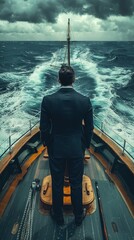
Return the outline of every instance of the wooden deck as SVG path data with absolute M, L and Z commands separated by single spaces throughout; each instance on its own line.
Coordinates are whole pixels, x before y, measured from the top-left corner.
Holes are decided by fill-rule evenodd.
M 17 175 L 9 187 L 8 190 L 4 196 L 0 203 L 0 216 L 2 216 L 9 202 L 12 195 L 16 189 L 16 188 L 18 185 L 21 180 L 22 182 L 22 180 L 26 174 L 28 170 L 28 169 L 33 163 L 42 152 L 44 149 L 44 148 L 42 145 L 38 151 L 38 153 L 34 153 L 25 163 L 22 167 L 22 171 L 19 175 L 18 173 Z
M 115 185 L 109 179 L 103 168 L 99 162 L 97 161 L 96 157 L 91 154 L 89 161 L 84 165 L 84 174 L 90 177 L 92 182 L 93 187 L 95 194 L 95 198 L 97 199 L 95 185 L 96 180 L 99 186 L 102 205 L 104 216 L 108 234 L 109 239 L 118 240 L 133 240 L 134 234 L 133 219 L 128 210 L 124 202 Z M 33 200 L 36 204 L 34 209 L 32 223 L 33 221 L 32 236 L 32 240 L 51 240 L 49 239 L 58 240 L 75 240 L 79 239 L 84 240 L 104 240 L 102 233 L 99 211 L 98 203 L 96 200 L 96 210 L 92 215 L 87 215 L 80 227 L 76 227 L 74 223 L 74 217 L 72 213 L 64 213 L 65 224 L 62 228 L 57 226 L 50 216 L 49 212 L 43 212 L 40 200 L 40 195 L 38 191 L 33 196 Z M 30 187 L 32 182 L 34 178 L 39 178 L 42 183 L 44 177 L 50 175 L 49 164 L 48 159 L 43 158 L 44 153 L 42 153 L 31 167 L 28 172 L 18 186 L 12 196 L 12 198 L 9 202 L 7 208 L 6 208 L 2 218 L 0 220 L 0 240 L 11 239 L 16 239 L 18 231 L 24 211 L 27 200 Z
M 90 177 L 94 191 L 96 202 L 96 211 L 92 214 L 87 216 L 80 227 L 76 228 L 74 221 L 74 217 L 72 213 L 66 214 L 64 211 L 65 226 L 61 229 L 53 222 L 49 214 L 49 211 L 45 212 L 42 207 L 39 191 L 34 196 L 36 204 L 34 211 L 32 240 L 51 240 L 49 239 L 58 240 L 75 240 L 79 239 L 86 240 L 84 239 L 95 240 L 104 240 L 101 227 L 99 208 L 97 200 L 95 184 L 97 180 L 100 190 L 101 201 L 109 239 L 127 240 L 133 240 L 134 238 L 133 218 L 134 214 L 134 204 L 128 196 L 121 183 L 121 182 L 115 174 L 110 172 L 109 164 L 105 160 L 100 153 L 94 152 L 92 148 L 90 150 L 91 156 L 86 152 L 85 156 L 87 155 L 84 166 L 84 174 Z M 5 195 L 0 204 L 0 213 L 2 216 L 0 219 L 0 240 L 11 239 L 15 239 L 20 225 L 20 221 L 22 218 L 32 180 L 38 177 L 43 182 L 44 177 L 50 175 L 47 150 L 44 151 L 44 147 L 40 147 L 37 153 L 32 153 L 32 155 L 22 168 L 22 173 L 17 175 L 16 177 L 10 185 Z M 98 136 L 113 150 L 132 172 L 134 174 L 134 165 L 127 155 L 122 155 L 121 150 L 115 143 L 101 132 L 95 128 L 94 133 Z M 0 172 L 2 172 L 8 164 L 16 155 L 21 148 L 31 137 L 31 135 L 27 135 L 19 142 L 16 145 L 13 149 L 12 154 L 8 154 L 8 156 L 3 159 L 4 161 L 0 162 Z M 32 136 L 40 131 L 36 129 L 32 132 Z M 30 171 L 27 171 L 28 167 Z M 31 163 L 35 162 L 35 164 Z
M 123 186 L 123 185 L 119 179 L 115 174 L 110 172 L 109 165 L 104 159 L 101 154 L 94 152 L 92 148 L 90 148 L 90 152 L 97 158 L 95 159 L 98 159 L 104 168 L 105 170 L 105 172 L 114 183 L 118 189 L 118 190 L 122 196 L 122 197 L 124 200 L 132 216 L 134 217 L 134 204 L 132 200 L 128 195 Z

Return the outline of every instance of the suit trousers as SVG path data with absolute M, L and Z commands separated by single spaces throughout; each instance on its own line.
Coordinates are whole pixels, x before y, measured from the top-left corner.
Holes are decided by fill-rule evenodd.
M 56 158 L 50 157 L 49 162 L 50 166 L 50 170 L 52 178 L 52 196 L 53 210 L 56 216 L 59 217 L 64 213 L 62 213 L 63 201 L 63 190 L 64 180 L 64 176 L 66 165 L 67 165 L 69 175 L 69 179 L 71 188 L 71 198 L 73 209 L 74 215 L 77 217 L 81 216 L 83 212 L 82 199 L 82 181 L 84 166 L 83 159 L 82 157 L 76 158 L 67 158 L 69 159 L 63 158 Z

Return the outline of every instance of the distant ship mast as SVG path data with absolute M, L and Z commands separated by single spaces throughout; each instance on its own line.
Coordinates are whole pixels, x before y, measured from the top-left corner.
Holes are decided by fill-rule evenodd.
M 68 57 L 68 66 L 70 66 L 70 19 L 68 19 L 68 28 L 67 41 Z

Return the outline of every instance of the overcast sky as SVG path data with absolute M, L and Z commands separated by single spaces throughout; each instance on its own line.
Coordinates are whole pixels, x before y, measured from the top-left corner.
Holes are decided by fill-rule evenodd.
M 0 40 L 66 40 L 67 21 L 69 17 L 71 20 L 71 26 L 72 40 L 134 40 L 134 0 L 0 0 Z

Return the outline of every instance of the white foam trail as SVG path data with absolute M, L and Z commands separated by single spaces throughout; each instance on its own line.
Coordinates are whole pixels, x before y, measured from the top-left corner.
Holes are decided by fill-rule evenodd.
M 62 48 L 58 50 L 52 54 L 52 58 L 50 60 L 46 60 L 46 61 L 36 66 L 33 72 L 29 77 L 29 80 L 32 82 L 39 84 L 41 83 L 42 78 L 44 75 L 46 73 L 51 69 L 53 68 L 50 66 L 54 65 L 55 67 L 55 65 L 60 68 L 60 67 L 63 62 L 63 57 L 65 53 L 65 49 L 63 48 Z M 43 57 L 38 56 L 38 57 L 35 58 L 40 58 L 45 59 L 45 57 L 41 56 Z M 57 69 L 53 69 L 53 71 L 57 71 Z
M 46 73 L 50 67 L 49 63 L 43 63 L 43 64 L 36 66 L 33 73 L 29 76 L 29 80 L 32 82 L 37 83 L 41 83 L 42 75 L 43 77 L 44 73 Z
M 93 102 L 99 102 L 100 105 L 101 103 L 104 108 L 104 104 L 108 108 L 110 107 L 112 102 L 111 99 L 113 96 L 111 92 L 111 90 L 110 86 L 106 85 L 106 84 L 104 81 L 104 74 L 102 74 L 100 73 L 100 69 L 98 68 L 98 64 L 94 61 L 92 59 L 92 55 L 89 50 L 90 49 L 84 49 L 86 50 L 81 53 L 80 54 L 78 58 L 78 54 L 79 54 L 78 49 L 76 52 L 73 56 L 73 60 L 74 64 L 79 66 L 80 69 L 90 77 L 94 79 L 94 80 L 97 84 L 97 86 L 95 90 L 96 91 L 96 95 L 94 97 Z M 106 98 L 109 94 L 108 101 L 106 101 Z
M 22 76 L 21 77 L 21 72 L 18 73 L 20 74 L 16 74 L 16 72 L 7 72 L 3 73 L 0 73 L 1 80 L 2 79 L 5 81 L 12 82 L 14 79 L 14 81 L 18 81 L 19 82 L 21 80 Z
M 107 57 L 103 56 L 94 55 L 93 57 L 97 59 L 107 59 L 105 58 Z
M 117 57 L 116 56 L 111 59 L 106 60 L 110 62 L 116 60 Z
M 0 119 L 2 129 L 4 137 L 8 136 L 10 129 L 14 132 L 16 136 L 17 136 L 24 132 L 29 126 L 29 118 L 31 118 L 31 115 L 22 110 L 22 107 L 30 103 L 30 106 L 33 106 L 33 113 L 34 111 L 34 104 L 37 102 L 41 102 L 42 96 L 55 92 L 59 88 L 58 84 L 52 85 L 50 89 L 46 89 L 43 93 L 42 86 L 42 78 L 45 87 L 45 74 L 50 74 L 50 69 L 55 74 L 57 74 L 57 68 L 52 68 L 51 65 L 56 65 L 59 69 L 63 61 L 64 49 L 62 48 L 53 53 L 52 58 L 47 60 L 48 59 L 42 56 L 35 57 L 44 62 L 39 64 L 33 69 L 33 73 L 29 75 L 30 72 L 19 69 L 19 74 L 13 73 L 6 73 L 0 74 L 3 80 L 11 82 L 12 85 L 15 82 L 21 82 L 21 89 L 15 91 L 15 90 L 5 93 L 1 96 L 3 107 L 0 107 L 1 116 L 5 116 Z M 115 92 L 115 88 L 125 86 L 131 78 L 131 74 L 130 70 L 126 70 L 120 67 L 108 68 L 99 67 L 98 63 L 94 60 L 95 58 L 102 59 L 106 57 L 97 56 L 92 54 L 88 48 L 82 49 L 84 48 L 76 48 L 72 55 L 71 62 L 72 66 L 79 68 L 80 74 L 90 78 L 94 79 L 96 86 L 94 93 L 94 97 L 92 100 L 93 106 L 97 105 L 102 107 L 102 111 L 98 114 L 102 120 L 110 121 L 109 122 L 111 125 L 111 129 L 115 131 L 121 135 L 119 136 L 125 137 L 128 142 L 132 143 L 134 142 L 134 138 L 132 135 L 132 124 L 129 122 L 126 123 L 126 118 L 120 117 L 111 106 L 113 102 L 113 99 L 117 97 Z M 77 90 L 81 92 L 83 86 L 84 88 L 85 95 L 89 95 L 89 91 L 86 87 L 87 82 L 80 82 L 80 84 L 76 86 Z M 121 103 L 117 103 L 118 109 L 122 109 L 132 115 L 132 109 L 127 106 L 127 110 Z M 77 72 L 76 76 L 79 80 L 82 78 L 79 76 L 77 77 Z M 127 123 L 127 128 L 124 128 L 123 124 L 126 125 Z
M 35 59 L 38 60 L 46 61 L 46 57 L 44 56 L 36 56 Z
M 94 79 L 97 85 L 96 89 L 95 90 L 96 94 L 94 94 L 94 98 L 92 100 L 93 105 L 97 105 L 102 106 L 103 111 L 99 113 L 100 118 L 104 120 L 108 120 L 110 124 L 111 123 L 115 123 L 110 128 L 117 133 L 115 134 L 119 134 L 120 138 L 122 138 L 122 143 L 124 138 L 133 146 L 134 140 L 134 135 L 132 135 L 133 130 L 134 126 L 130 121 L 128 121 L 127 126 L 127 128 L 123 126 L 126 126 L 126 118 L 124 118 L 120 116 L 111 108 L 113 101 L 116 97 L 115 86 L 119 86 L 117 87 L 120 88 L 128 84 L 128 83 L 131 78 L 131 71 L 125 69 L 121 67 L 107 68 L 100 68 L 97 63 L 93 60 L 92 55 L 89 50 L 90 49 L 84 49 L 86 50 L 81 52 L 77 49 L 73 55 L 73 58 L 72 58 L 74 65 L 79 66 L 83 73 L 85 73 Z M 127 110 L 126 108 L 123 104 L 119 103 L 118 104 L 118 109 L 121 109 L 121 111 L 125 111 L 127 115 L 128 112 L 134 119 L 134 115 L 132 111 L 132 108 L 127 106 Z M 81 91 L 82 85 L 81 83 L 77 88 L 78 91 Z M 112 136 L 112 131 L 110 133 Z

